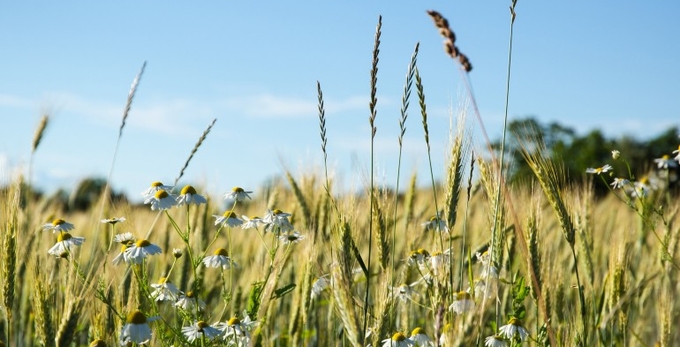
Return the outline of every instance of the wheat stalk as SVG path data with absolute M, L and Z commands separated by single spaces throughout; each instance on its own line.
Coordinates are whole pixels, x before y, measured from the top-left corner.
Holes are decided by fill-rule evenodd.
M 177 185 L 178 181 L 183 177 L 184 173 L 188 166 L 191 160 L 199 148 L 205 140 L 215 123 L 217 119 L 213 119 L 212 121 L 204 131 L 197 142 L 194 146 L 189 156 L 185 162 L 179 174 L 174 181 L 173 185 Z

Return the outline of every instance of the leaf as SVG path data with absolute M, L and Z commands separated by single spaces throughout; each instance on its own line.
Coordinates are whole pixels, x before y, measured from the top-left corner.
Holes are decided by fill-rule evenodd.
M 294 288 L 296 288 L 296 283 L 292 283 L 280 288 L 279 288 L 274 291 L 273 299 L 277 299 L 293 291 Z

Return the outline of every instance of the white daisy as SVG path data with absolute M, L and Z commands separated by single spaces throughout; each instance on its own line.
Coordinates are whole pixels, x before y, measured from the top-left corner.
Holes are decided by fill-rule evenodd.
M 618 150 L 612 150 L 612 157 L 614 160 L 618 160 L 620 157 L 620 151 Z
M 160 189 L 154 195 L 147 198 L 144 202 L 144 204 L 151 204 L 151 210 L 168 210 L 178 203 L 177 202 L 175 195 L 170 194 L 165 190 Z
M 196 340 L 201 338 L 205 338 L 207 340 L 211 340 L 220 335 L 221 331 L 209 325 L 203 321 L 197 321 L 191 325 L 187 327 L 183 327 L 182 332 L 189 342 L 192 343 Z
M 243 319 L 233 317 L 226 322 L 222 322 L 215 324 L 216 328 L 223 332 L 225 340 L 230 341 L 230 340 L 234 341 L 239 345 L 247 346 L 250 338 L 250 331 L 259 323 L 256 321 L 252 321 L 245 311 L 243 313 Z
M 413 297 L 419 295 L 419 294 L 411 288 L 415 285 L 414 284 L 408 285 L 410 284 L 403 284 L 397 287 L 392 287 L 392 295 L 396 296 L 397 298 L 403 302 L 405 302 L 413 300 Z
M 151 243 L 147 240 L 139 240 L 128 247 L 124 252 L 124 257 L 126 262 L 131 263 L 139 264 L 143 262 L 146 257 L 156 254 L 160 254 L 162 251 L 160 247 L 156 245 Z
M 502 336 L 498 335 L 492 335 L 494 336 L 489 336 L 485 338 L 485 347 L 507 347 L 507 343 L 503 338 Z
M 630 183 L 630 181 L 626 179 L 616 177 L 618 178 L 614 178 L 614 181 L 611 183 L 610 184 L 614 190 L 615 189 L 622 188 Z
M 449 232 L 449 230 L 444 220 L 437 216 L 432 216 L 429 221 L 420 224 L 428 231 Z
M 237 216 L 233 211 L 229 210 L 222 215 L 223 216 L 215 215 L 212 216 L 216 218 L 215 223 L 215 225 L 225 224 L 230 227 L 234 228 L 239 226 L 243 224 L 243 221 L 237 217 Z
M 425 262 L 429 259 L 430 255 L 428 251 L 422 248 L 410 252 L 408 260 L 408 264 L 411 265 L 415 265 L 422 266 L 426 265 Z
M 69 231 L 74 229 L 74 225 L 65 221 L 62 219 L 55 219 L 52 223 L 48 223 L 43 225 L 43 230 L 51 230 L 54 232 L 53 233 L 65 231 Z
M 678 163 L 673 159 L 671 159 L 669 155 L 664 155 L 660 158 L 653 159 L 656 164 L 657 162 L 657 167 L 660 169 L 667 169 L 672 168 L 670 169 L 676 168 L 678 167 Z
M 224 199 L 226 200 L 239 201 L 243 201 L 247 198 L 250 199 L 252 198 L 248 195 L 254 192 L 250 191 L 245 191 L 243 188 L 239 187 L 234 187 L 231 192 L 224 194 Z
M 273 210 L 269 210 L 263 219 L 263 221 L 266 225 L 267 223 L 266 230 L 271 231 L 278 233 L 293 230 L 293 227 L 288 218 L 291 214 L 283 212 L 280 210 L 277 209 Z
M 453 311 L 457 314 L 462 314 L 470 311 L 475 308 L 475 304 L 470 294 L 464 291 L 460 291 L 455 295 L 454 302 L 448 308 Z
M 265 224 L 262 219 L 256 216 L 250 218 L 244 215 L 241 218 L 243 222 L 241 226 L 241 228 L 245 230 L 248 229 L 258 229 L 259 226 Z
M 452 251 L 448 250 L 443 253 L 438 251 L 434 252 L 428 259 L 433 272 L 435 276 L 439 276 L 446 273 L 450 264 L 450 260 L 451 252 Z
M 198 310 L 204 310 L 206 303 L 200 299 L 196 298 L 193 291 L 189 291 L 185 294 L 181 295 L 179 299 L 175 304 L 175 306 L 181 308 L 186 311 L 191 312 L 195 311 L 198 307 Z
M 284 233 L 279 236 L 279 239 L 282 243 L 283 244 L 298 243 L 305 238 L 305 235 L 303 235 L 299 232 L 297 231 L 292 232 L 294 233 Z
M 117 256 L 113 258 L 112 262 L 114 265 L 118 265 L 125 261 L 125 251 L 126 251 L 128 247 L 127 244 L 123 244 L 121 247 L 121 251 Z
M 434 343 L 431 338 L 427 335 L 425 333 L 423 329 L 419 327 L 416 327 L 411 333 L 410 340 L 413 341 L 415 347 L 433 347 Z
M 311 299 L 313 300 L 317 298 L 322 292 L 330 287 L 330 283 L 327 278 L 328 278 L 328 275 L 325 275 L 318 278 L 313 282 L 311 290 Z
M 181 293 L 177 287 L 173 284 L 168 281 L 165 277 L 159 279 L 158 283 L 152 284 L 151 283 L 151 287 L 155 289 L 150 295 L 154 300 L 159 301 L 170 301 L 174 302 L 178 300 L 178 298 Z
M 148 323 L 159 318 L 157 317 L 151 317 L 147 318 L 141 311 L 135 311 L 127 316 L 126 323 L 121 332 L 119 338 L 121 346 L 125 346 L 129 343 L 143 344 L 148 342 L 151 338 L 151 330 Z
M 590 173 L 599 175 L 599 174 L 608 172 L 609 171 L 613 169 L 613 168 L 611 165 L 607 164 L 602 167 L 594 168 L 588 168 L 586 169 L 586 173 Z
M 521 326 L 522 322 L 518 319 L 513 317 L 509 320 L 507 324 L 499 328 L 499 334 L 510 340 L 514 338 L 517 333 L 521 340 L 525 341 L 529 334 L 525 328 Z
M 172 186 L 163 185 L 163 183 L 156 181 L 157 182 L 153 182 L 149 188 L 140 194 L 145 198 L 143 199 L 147 199 L 154 196 L 159 190 L 171 191 L 174 187 Z
M 128 244 L 134 242 L 135 238 L 131 232 L 126 232 L 124 233 L 115 235 L 113 240 L 114 242 L 127 245 Z
M 223 248 L 218 248 L 220 249 L 215 250 L 213 255 L 204 257 L 202 261 L 205 266 L 211 268 L 216 268 L 221 267 L 224 269 L 230 269 L 232 265 L 236 265 L 235 264 L 228 255 L 227 250 Z
M 476 280 L 474 289 L 475 291 L 475 296 L 479 298 L 483 298 L 485 297 L 484 293 L 486 293 L 486 298 L 489 299 L 494 298 L 496 295 L 498 287 L 498 279 L 491 278 L 487 283 L 484 279 Z
M 671 153 L 673 154 L 677 154 L 676 155 L 674 158 L 675 160 L 680 162 L 680 145 L 679 145 L 677 150 L 675 150 Z
M 393 337 L 383 340 L 382 341 L 382 347 L 402 347 L 413 346 L 414 342 L 407 338 L 406 337 L 403 333 L 399 332 L 396 333 L 391 336 Z
M 124 217 L 117 217 L 119 218 L 115 218 L 103 219 L 102 218 L 101 223 L 110 224 L 114 225 L 118 223 L 126 221 L 126 218 Z
M 72 248 L 76 246 L 80 246 L 84 242 L 85 238 L 83 237 L 74 237 L 70 234 L 65 232 L 61 232 L 57 238 L 57 243 L 52 247 L 48 251 L 48 253 L 57 257 L 64 257 L 71 252 Z
M 189 205 L 193 204 L 196 205 L 207 203 L 207 199 L 203 196 L 198 194 L 193 186 L 188 185 L 183 187 L 181 191 L 179 196 L 176 198 L 178 206 L 182 206 L 186 204 Z

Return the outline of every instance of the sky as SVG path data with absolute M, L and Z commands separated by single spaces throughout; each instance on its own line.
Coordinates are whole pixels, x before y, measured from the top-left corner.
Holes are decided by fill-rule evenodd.
M 400 109 L 407 68 L 416 43 L 420 44 L 417 60 L 426 98 L 434 175 L 442 178 L 451 135 L 459 125 L 458 114 L 463 113 L 475 139 L 482 137 L 459 66 L 443 52 L 442 40 L 425 11 L 435 9 L 448 19 L 459 49 L 468 56 L 474 68 L 468 76 L 485 127 L 492 139 L 500 136 L 504 117 L 510 20 L 509 1 L 272 1 L 170 2 L 162 1 L 70 2 L 36 1 L 0 3 L 0 127 L 0 183 L 5 183 L 28 167 L 34 133 L 42 114 L 49 114 L 49 125 L 33 160 L 31 182 L 48 193 L 60 187 L 70 190 L 84 177 L 110 177 L 113 188 L 137 200 L 153 180 L 172 184 L 203 131 L 214 118 L 218 120 L 188 167 L 181 183 L 202 187 L 204 195 L 218 196 L 237 186 L 254 190 L 288 170 L 295 176 L 324 173 L 317 107 L 317 80 L 321 85 L 325 101 L 328 161 L 332 175 L 344 186 L 364 187 L 370 170 L 370 140 L 369 109 L 371 56 L 378 17 L 383 17 L 379 60 L 374 170 L 377 183 L 394 186 L 396 181 Z M 577 0 L 557 2 L 519 0 L 516 9 L 508 112 L 509 120 L 532 116 L 545 123 L 556 121 L 583 134 L 599 128 L 608 136 L 630 135 L 644 140 L 680 124 L 680 45 L 680 3 L 672 1 L 634 2 Z M 428 185 L 429 170 L 420 111 L 414 90 L 408 112 L 403 149 L 401 186 L 416 171 L 419 184 Z M 114 161 L 114 150 L 130 84 L 145 61 L 147 65 L 138 87 Z

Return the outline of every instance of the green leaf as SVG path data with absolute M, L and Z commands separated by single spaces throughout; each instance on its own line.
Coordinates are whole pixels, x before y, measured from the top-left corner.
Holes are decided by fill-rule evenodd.
M 293 291 L 294 288 L 296 288 L 296 284 L 292 283 L 280 288 L 279 288 L 274 291 L 273 299 L 276 299 L 280 298 L 288 293 Z

